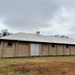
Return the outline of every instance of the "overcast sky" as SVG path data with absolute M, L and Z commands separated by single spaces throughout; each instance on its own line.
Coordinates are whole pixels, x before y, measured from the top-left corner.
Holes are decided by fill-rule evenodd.
M 1 29 L 5 29 L 5 28 L 9 30 L 9 32 L 23 32 L 32 33 L 36 33 L 36 31 L 40 31 L 42 33 L 40 34 L 55 35 L 66 35 L 71 37 L 75 37 L 75 1 L 73 0 L 74 1 L 70 0 L 26 0 L 28 1 L 24 0 L 0 0 L 0 31 Z

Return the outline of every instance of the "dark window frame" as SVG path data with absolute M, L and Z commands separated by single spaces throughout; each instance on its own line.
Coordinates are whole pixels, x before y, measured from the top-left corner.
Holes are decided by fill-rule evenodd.
M 54 49 L 55 45 L 56 44 L 51 44 Z
M 70 46 L 66 45 L 66 49 L 67 48 Z
M 7 44 L 8 47 L 12 47 L 12 41 L 8 41 Z
M 1 40 L 0 43 L 1 45 Z

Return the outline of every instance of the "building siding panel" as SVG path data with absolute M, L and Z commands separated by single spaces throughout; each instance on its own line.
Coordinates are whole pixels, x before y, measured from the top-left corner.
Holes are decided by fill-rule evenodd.
M 29 53 L 29 44 L 27 43 L 19 43 L 18 46 L 18 57 L 24 56 L 28 56 L 29 55 L 28 51 Z
M 13 42 L 11 47 L 7 45 L 9 43 L 6 42 L 2 43 L 4 44 L 3 47 L 3 53 L 2 57 L 14 57 L 15 53 L 15 42 Z
M 63 45 L 57 45 L 57 55 L 63 55 Z
M 71 55 L 75 55 L 75 46 L 70 46 L 70 53 Z
M 0 59 L 2 57 L 2 53 L 3 47 L 3 42 L 4 41 L 0 42 Z
M 67 49 L 66 45 L 64 45 L 64 55 L 70 55 L 70 47 L 69 45 Z
M 53 48 L 51 44 L 49 44 L 49 55 L 56 55 L 56 46 L 55 44 Z
M 41 56 L 45 56 L 49 55 L 49 51 L 47 50 L 49 50 L 48 45 L 49 44 L 41 44 Z

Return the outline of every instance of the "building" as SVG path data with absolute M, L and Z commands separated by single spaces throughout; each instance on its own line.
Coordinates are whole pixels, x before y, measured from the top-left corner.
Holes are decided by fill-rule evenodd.
M 6 57 L 21 57 L 36 56 L 49 56 L 54 55 L 52 56 L 61 55 L 75 55 L 75 40 L 73 39 L 68 38 L 54 37 L 42 35 L 37 34 L 23 33 L 18 33 L 14 34 L 3 37 L 0 38 L 0 58 L 3 57 L 3 58 Z

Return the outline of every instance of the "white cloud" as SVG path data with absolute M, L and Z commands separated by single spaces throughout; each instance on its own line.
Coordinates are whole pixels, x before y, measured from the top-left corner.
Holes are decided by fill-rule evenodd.
M 5 18 L 4 20 L 4 18 L 0 18 L 0 31 L 3 29 L 7 29 L 7 27 L 4 23 Z
M 17 31 L 21 32 L 21 31 L 25 32 L 34 33 L 39 30 L 40 30 L 42 34 L 54 35 L 57 34 L 66 35 L 74 37 L 75 35 L 75 2 L 73 1 L 14 1 L 16 2 L 12 1 L 13 2 L 9 1 L 8 2 L 4 1 L 0 1 L 0 29 L 4 29 L 6 28 L 11 32 L 19 32 Z M 5 19 L 3 18 L 1 17 L 5 17 Z
M 60 10 L 56 13 L 54 14 L 53 18 L 49 20 L 48 25 L 50 27 L 44 28 L 40 28 L 40 30 L 42 33 L 49 34 L 55 34 L 64 35 L 71 36 L 75 36 L 75 10 L 74 9 L 70 9 L 70 10 L 64 7 L 62 7 L 61 10 Z

